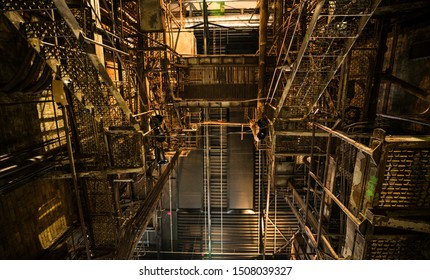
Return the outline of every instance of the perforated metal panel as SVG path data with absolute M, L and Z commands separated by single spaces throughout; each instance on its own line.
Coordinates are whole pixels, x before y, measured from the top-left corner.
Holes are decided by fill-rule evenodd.
M 115 244 L 116 222 L 114 214 L 112 185 L 103 178 L 86 178 L 85 182 L 87 193 L 87 206 L 90 210 L 89 213 L 90 229 L 92 233 L 92 237 L 94 241 L 94 245 L 97 247 L 104 246 L 113 247 Z
M 143 165 L 142 146 L 142 139 L 141 134 L 135 133 L 116 133 L 114 134 L 109 134 L 109 144 L 111 156 L 112 165 L 117 168 L 125 168 L 140 167 Z
M 2 11 L 17 10 L 30 10 L 28 9 L 37 10 L 43 10 L 52 9 L 54 6 L 52 0 L 26 1 L 28 0 L 5 0 L 0 3 L 0 8 Z
M 294 153 L 309 154 L 312 146 L 312 136 L 278 136 L 277 141 L 276 153 Z M 324 148 L 326 144 L 327 139 L 324 137 L 316 137 L 314 140 L 315 152 L 320 152 L 324 151 Z
M 383 186 L 382 187 L 378 207 L 384 207 L 404 208 L 409 207 L 430 207 L 430 150 L 426 149 L 396 149 L 390 151 L 387 157 Z
M 385 240 L 383 237 L 376 239 L 370 240 L 367 244 L 367 248 L 366 255 L 365 259 L 378 260 L 376 259 L 385 260 L 392 260 L 399 259 L 403 260 L 412 259 L 426 259 L 423 253 L 428 249 L 428 244 L 422 238 L 414 236 L 410 237 L 406 236 L 396 236 L 395 240 L 387 237 Z
M 92 222 L 92 230 L 95 247 L 113 247 L 115 244 L 115 227 L 113 218 L 108 216 L 96 216 L 98 217 L 93 217 Z

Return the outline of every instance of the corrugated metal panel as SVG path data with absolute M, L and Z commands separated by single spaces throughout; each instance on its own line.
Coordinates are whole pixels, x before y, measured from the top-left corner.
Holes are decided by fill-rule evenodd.
M 179 162 L 178 183 L 178 191 L 179 209 L 202 209 L 203 183 L 203 156 L 201 151 L 197 150 L 192 150 L 187 157 L 180 158 Z
M 229 164 L 228 169 L 228 177 L 229 187 L 228 191 L 229 197 L 229 209 L 253 209 L 253 200 L 254 192 L 253 194 L 254 178 L 254 157 L 253 150 L 254 148 L 252 135 L 244 135 L 243 141 L 240 134 L 230 134 L 228 137 L 229 145 L 230 147 L 228 151 Z
M 387 160 L 385 168 L 384 180 L 382 186 L 378 207 L 403 208 L 411 208 L 430 207 L 430 183 L 429 179 L 430 171 L 430 149 L 408 149 L 391 149 L 387 156 Z
M 231 258 L 242 259 L 246 257 L 254 257 L 258 255 L 258 216 L 255 214 L 233 213 L 223 213 L 222 231 L 221 228 L 221 216 L 219 212 L 217 213 L 212 213 L 211 244 L 211 258 L 224 258 L 228 256 Z M 178 251 L 198 254 L 202 258 L 209 258 L 208 233 L 205 229 L 205 215 L 203 212 L 199 213 L 185 212 L 178 212 Z
M 208 147 L 206 145 L 204 149 L 208 149 L 208 158 L 205 158 L 205 163 L 208 163 L 208 173 L 210 192 L 210 208 L 219 210 L 221 208 L 225 211 L 228 205 L 228 198 L 227 193 L 228 183 L 227 172 L 228 168 L 227 161 L 228 163 L 227 152 L 228 147 L 227 136 L 227 130 L 226 126 L 209 126 L 204 129 L 208 129 L 209 136 Z M 228 109 L 217 108 L 215 109 L 210 109 L 206 112 L 209 114 L 209 119 L 213 121 L 220 120 L 227 120 Z M 205 205 L 208 205 L 208 198 L 205 196 Z
M 253 99 L 257 98 L 257 93 L 258 87 L 254 84 L 214 84 L 210 85 L 186 85 L 184 88 L 184 92 L 181 98 L 188 99 L 193 99 L 216 100 L 244 100 Z
M 210 100 L 219 99 L 225 99 L 229 100 L 240 99 L 252 99 L 257 97 L 257 67 L 253 66 L 194 66 L 189 69 L 187 77 L 185 81 L 184 92 L 182 97 L 186 99 L 206 99 Z
M 186 81 L 186 85 L 201 84 L 257 84 L 257 67 L 253 66 L 194 66 L 189 69 Z

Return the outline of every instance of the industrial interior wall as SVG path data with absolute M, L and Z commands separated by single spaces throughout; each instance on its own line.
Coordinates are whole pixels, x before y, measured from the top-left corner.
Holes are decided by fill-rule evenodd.
M 63 181 L 57 180 L 52 180 L 40 178 L 23 185 L 0 197 L 0 259 L 39 259 L 44 258 L 48 248 L 64 233 L 71 227 L 75 218 L 72 203 L 71 187 Z M 63 258 L 67 253 L 68 248 L 63 247 L 53 254 L 50 252 L 50 259 L 57 254 Z
M 64 135 L 62 124 L 62 119 L 57 119 L 58 110 L 52 102 L 46 102 L 37 98 L 32 101 L 24 102 L 25 96 L 17 94 L 3 94 L 0 98 L 0 153 L 2 157 L 0 164 L 1 173 L 0 184 L 0 259 L 36 259 L 43 258 L 46 251 L 72 224 L 75 219 L 71 186 L 65 181 L 48 179 L 49 174 L 44 171 L 52 167 L 53 162 L 48 158 L 59 151 L 64 142 L 58 139 L 58 135 Z
M 384 71 L 400 79 L 427 92 L 430 92 L 430 26 L 426 26 L 422 24 L 404 25 L 399 24 L 398 27 L 393 26 L 393 31 L 387 40 L 387 50 L 385 54 L 384 65 Z M 383 82 L 381 86 L 385 92 L 385 87 L 390 86 L 391 91 L 387 101 L 386 113 L 396 115 L 409 115 L 418 114 L 424 117 L 429 109 L 429 104 L 405 91 L 399 84 Z M 395 48 L 393 50 L 393 40 L 396 40 L 394 33 L 397 33 L 397 40 Z M 390 66 L 390 59 L 393 54 L 395 59 Z

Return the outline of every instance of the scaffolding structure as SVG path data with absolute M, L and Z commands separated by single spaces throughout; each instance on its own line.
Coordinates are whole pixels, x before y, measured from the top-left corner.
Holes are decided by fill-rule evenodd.
M 37 54 L 37 58 L 45 62 L 52 74 L 52 90 L 46 91 L 60 109 L 57 117 L 63 118 L 66 131 L 69 164 L 57 166 L 55 172 L 51 172 L 51 179 L 69 180 L 73 183 L 77 200 L 82 239 L 86 258 L 129 258 L 135 249 L 122 244 L 129 241 L 133 245 L 142 236 L 159 199 L 166 174 L 170 172 L 181 148 L 190 149 L 190 141 L 186 142 L 186 137 L 192 137 L 193 131 L 182 132 L 182 128 L 189 128 L 188 124 L 180 118 L 179 109 L 166 105 L 172 100 L 177 89 L 177 70 L 172 66 L 180 56 L 166 45 L 166 30 L 170 27 L 171 19 L 163 14 L 161 18 L 162 29 L 148 31 L 140 25 L 137 1 L 120 2 L 116 1 L 84 1 L 68 4 L 63 0 L 45 1 L 5 1 L 1 2 L 0 9 Z M 150 117 L 159 114 L 169 119 L 162 128 L 170 133 L 167 142 L 159 142 Z M 162 149 L 168 153 L 172 163 L 160 171 L 153 149 Z M 133 236 L 123 234 L 132 224 L 142 224 L 138 231 L 128 230 Z
M 389 111 L 391 87 L 399 87 L 423 101 L 429 100 L 427 91 L 403 81 L 392 72 L 399 29 L 395 26 L 387 73 L 382 74 L 386 42 L 387 22 L 373 16 L 381 0 L 326 0 L 260 1 L 260 49 L 257 55 L 227 55 L 228 47 L 220 30 L 245 19 L 251 29 L 257 25 L 256 9 L 227 7 L 232 14 L 209 33 L 209 13 L 205 0 L 200 11 L 194 7 L 200 1 L 129 1 L 1 0 L 0 10 L 33 50 L 24 61 L 33 77 L 20 87 L 33 92 L 38 99 L 21 100 L 37 103 L 45 138 L 31 151 L 16 151 L 2 158 L 2 164 L 19 167 L 21 157 L 53 180 L 62 180 L 73 186 L 79 226 L 63 235 L 73 244 L 73 258 L 102 259 L 135 259 L 165 256 L 178 258 L 227 259 L 285 258 L 304 259 L 428 259 L 430 250 L 430 138 L 421 126 L 429 126 L 424 112 L 406 119 Z M 178 177 L 177 167 L 193 151 L 201 161 L 202 180 L 200 193 L 194 189 L 184 196 L 199 206 L 179 207 L 179 185 L 171 186 Z M 202 45 L 205 55 L 184 57 L 175 52 L 181 29 L 202 26 Z M 9 170 L 1 165 L 0 183 L 8 181 L 0 190 L 5 192 L 35 175 L 29 172 L 16 179 L 13 168 Z M 376 114 L 376 102 L 380 89 L 384 90 L 381 114 Z M 392 127 L 399 123 L 417 135 L 400 134 Z M 245 158 L 248 169 L 240 169 L 239 156 Z M 192 17 L 193 13 L 202 17 L 200 24 Z M 229 171 L 239 166 L 236 176 Z M 224 13 L 224 2 L 217 13 Z M 237 123 L 228 118 L 245 119 Z
M 395 259 L 426 258 L 423 246 L 429 241 L 428 220 L 418 217 L 428 210 L 428 179 L 424 179 L 429 170 L 427 165 L 429 158 L 427 136 L 413 137 L 405 135 L 389 136 L 373 122 L 366 121 L 369 114 L 369 101 L 379 82 L 376 78 L 370 78 L 370 69 L 380 63 L 383 40 L 383 24 L 369 20 L 381 1 L 295 1 L 286 7 L 288 11 L 279 27 L 270 53 L 276 56 L 276 63 L 265 103 L 267 116 L 272 122 L 271 134 L 268 140 L 269 154 L 273 161 L 269 165 L 269 195 L 275 195 L 275 190 L 284 192 L 286 201 L 299 223 L 299 229 L 292 237 L 291 259 Z M 279 175 L 279 165 L 292 165 L 287 174 L 287 179 Z

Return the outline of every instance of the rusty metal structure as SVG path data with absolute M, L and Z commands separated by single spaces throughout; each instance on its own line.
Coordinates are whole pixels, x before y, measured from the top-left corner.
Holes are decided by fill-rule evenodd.
M 298 1 L 288 8 L 292 11 L 281 25 L 284 29 L 271 50 L 276 56 L 276 64 L 265 103 L 267 108 L 266 113 L 273 123 L 271 138 L 268 142 L 270 157 L 269 163 L 272 186 L 276 191 L 283 190 L 283 196 L 299 221 L 299 229 L 294 236 L 291 256 L 296 259 L 392 259 L 427 258 L 428 235 L 425 211 L 427 202 L 427 183 L 414 178 L 414 174 L 423 179 L 428 172 L 427 161 L 428 143 L 425 136 L 391 135 L 393 127 L 383 125 L 383 116 L 379 114 L 376 122 L 369 121 L 374 116 L 369 104 L 378 81 L 378 70 L 371 68 L 380 64 L 384 53 L 381 49 L 386 43 L 385 24 L 371 19 L 381 1 Z M 277 168 L 280 164 L 289 164 L 293 167 L 288 180 L 280 178 Z M 375 78 L 369 78 L 370 71 L 374 71 Z M 397 50 L 391 49 L 392 57 Z
M 1 27 L 9 41 L 12 37 L 28 57 L 16 58 L 22 68 L 3 63 L 0 84 L 0 108 L 35 108 L 40 128 L 34 141 L 21 145 L 4 127 L 0 160 L 0 195 L 5 197 L 25 188 L 31 180 L 47 180 L 51 185 L 64 184 L 70 191 L 70 207 L 44 201 L 39 219 L 46 218 L 62 207 L 67 208 L 73 222 L 50 221 L 39 236 L 45 256 L 50 256 L 62 246 L 67 247 L 66 258 L 76 259 L 430 259 L 430 151 L 428 111 L 429 93 L 428 72 L 419 73 L 420 82 L 404 75 L 428 66 L 427 40 L 416 39 L 426 35 L 429 3 L 416 0 L 414 8 L 399 0 L 283 0 L 213 2 L 192 0 L 165 1 L 151 0 L 128 1 L 98 0 L 1 0 Z M 2 125 L 12 123 L 15 112 L 4 109 L 1 116 Z M 415 37 L 407 32 L 414 28 L 419 30 Z M 398 110 L 404 100 L 408 108 Z M 16 75 L 7 81 L 8 71 Z

